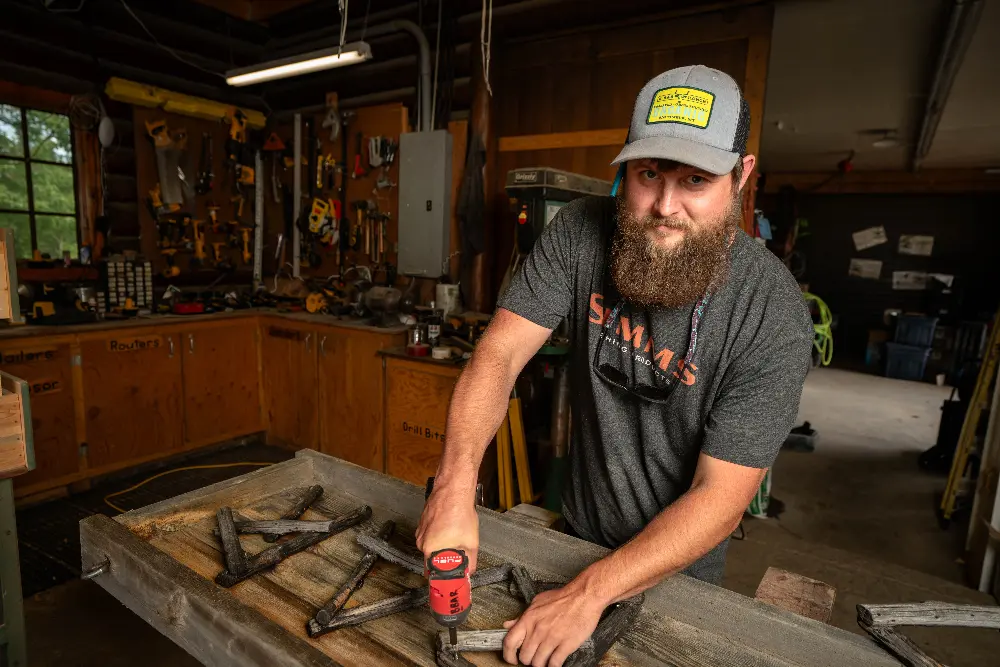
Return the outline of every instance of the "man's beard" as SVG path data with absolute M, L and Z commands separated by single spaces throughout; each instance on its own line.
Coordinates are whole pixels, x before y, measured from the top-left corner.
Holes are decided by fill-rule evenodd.
M 611 272 L 614 283 L 621 296 L 632 304 L 645 308 L 652 307 L 674 308 L 693 303 L 709 290 L 721 286 L 728 277 L 730 261 L 729 248 L 741 216 L 740 197 L 736 194 L 727 210 L 716 219 L 693 225 L 689 222 L 672 216 L 664 218 L 653 216 L 638 217 L 628 212 L 623 192 L 616 196 L 617 212 L 617 225 L 611 247 Z M 683 237 L 674 248 L 664 249 L 648 236 L 646 231 L 661 225 L 683 231 Z

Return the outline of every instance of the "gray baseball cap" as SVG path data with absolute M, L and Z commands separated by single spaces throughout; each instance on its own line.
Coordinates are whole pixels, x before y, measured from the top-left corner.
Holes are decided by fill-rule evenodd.
M 736 82 L 726 73 L 700 65 L 671 69 L 651 79 L 643 88 L 636 99 L 629 133 L 625 146 L 611 164 L 618 164 L 629 160 L 650 158 L 671 160 L 697 167 L 718 175 L 729 173 L 745 153 L 750 123 L 749 108 Z

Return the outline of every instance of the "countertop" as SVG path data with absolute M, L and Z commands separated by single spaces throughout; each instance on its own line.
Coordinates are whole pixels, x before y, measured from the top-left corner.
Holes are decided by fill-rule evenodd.
M 0 329 L 0 340 L 9 340 L 25 338 L 65 336 L 95 332 L 131 329 L 145 327 L 195 324 L 214 321 L 262 316 L 287 320 L 291 322 L 332 326 L 383 334 L 397 334 L 406 332 L 407 327 L 401 324 L 389 327 L 379 327 L 367 324 L 365 320 L 350 319 L 329 315 L 319 315 L 300 312 L 285 312 L 267 308 L 253 308 L 207 314 L 189 315 L 175 315 L 171 314 L 155 315 L 118 320 L 106 320 L 90 323 L 70 325 L 11 325 Z

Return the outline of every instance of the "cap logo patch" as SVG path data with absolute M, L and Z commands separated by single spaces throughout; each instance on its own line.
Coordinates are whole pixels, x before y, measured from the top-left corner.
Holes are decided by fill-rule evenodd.
M 706 128 L 710 118 L 715 95 L 709 92 L 694 88 L 680 87 L 671 87 L 657 91 L 653 98 L 647 118 L 647 124 L 662 123 L 679 123 L 700 128 Z

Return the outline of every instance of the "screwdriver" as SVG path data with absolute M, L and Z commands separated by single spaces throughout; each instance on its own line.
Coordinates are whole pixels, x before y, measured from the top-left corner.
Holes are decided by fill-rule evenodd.
M 435 620 L 440 624 L 448 628 L 450 641 L 453 646 L 457 644 L 457 627 L 467 619 L 471 609 L 471 583 L 469 573 L 469 560 L 464 550 L 448 548 L 433 552 L 427 562 L 430 607 Z

